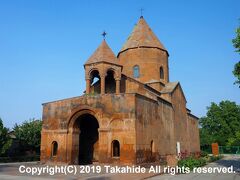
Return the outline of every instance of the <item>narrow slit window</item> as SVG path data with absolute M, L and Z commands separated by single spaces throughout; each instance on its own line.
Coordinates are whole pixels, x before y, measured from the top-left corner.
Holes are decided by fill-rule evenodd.
M 163 67 L 160 67 L 160 79 L 164 79 L 164 72 Z
M 155 149 L 153 139 L 150 144 L 150 145 L 151 157 L 155 151 Z

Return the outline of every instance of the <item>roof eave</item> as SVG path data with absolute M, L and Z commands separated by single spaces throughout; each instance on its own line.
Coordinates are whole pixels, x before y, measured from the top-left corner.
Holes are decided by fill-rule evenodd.
M 132 47 L 121 50 L 118 54 L 117 57 L 118 58 L 120 54 L 128 50 L 132 49 L 145 48 L 153 48 L 158 49 L 162 51 L 166 52 L 166 53 L 169 58 L 169 54 L 167 50 L 159 47 L 149 46 L 140 46 L 136 47 Z

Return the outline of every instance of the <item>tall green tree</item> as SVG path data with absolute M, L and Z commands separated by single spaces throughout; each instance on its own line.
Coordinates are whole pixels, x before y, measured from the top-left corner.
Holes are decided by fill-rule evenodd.
M 41 135 L 42 121 L 40 120 L 31 119 L 28 121 L 23 122 L 23 124 L 19 125 L 15 124 L 14 128 L 14 132 L 17 139 L 19 140 L 21 145 L 25 147 L 25 149 L 31 150 L 39 152 L 40 148 Z
M 236 38 L 232 40 L 233 44 L 233 45 L 236 49 L 236 52 L 240 53 L 240 27 L 238 27 L 236 31 Z M 234 76 L 238 79 L 235 81 L 235 84 L 238 84 L 240 88 L 240 60 L 239 62 L 235 64 L 233 72 Z
M 3 126 L 3 122 L 1 118 L 0 119 L 0 156 L 4 155 L 6 152 L 10 147 L 12 143 L 12 141 L 8 133 L 9 131 L 9 129 Z
M 226 101 L 222 101 L 218 104 L 214 103 L 211 103 L 211 106 L 206 109 L 208 109 L 207 114 L 205 117 L 200 118 L 200 123 L 201 127 L 200 134 L 201 145 L 209 145 L 214 142 L 216 142 L 220 145 L 240 145 L 240 133 L 240 106 L 235 103 L 235 102 Z

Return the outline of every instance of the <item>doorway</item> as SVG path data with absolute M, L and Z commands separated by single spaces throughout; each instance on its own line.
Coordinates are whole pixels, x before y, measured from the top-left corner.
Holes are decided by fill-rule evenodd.
M 94 159 L 94 155 L 95 157 L 97 156 L 93 154 L 96 152 L 98 152 L 97 147 L 98 149 L 98 143 L 99 135 L 98 131 L 99 125 L 97 120 L 93 115 L 89 114 L 84 114 L 77 118 L 76 122 L 80 131 L 79 136 L 79 154 L 78 158 L 79 164 L 84 165 L 88 164 L 92 164 Z

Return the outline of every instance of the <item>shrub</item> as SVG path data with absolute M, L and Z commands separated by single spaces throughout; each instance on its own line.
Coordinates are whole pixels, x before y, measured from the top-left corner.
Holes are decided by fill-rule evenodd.
M 219 160 L 223 157 L 221 156 L 210 156 L 210 157 L 209 161 L 212 162 Z
M 208 157 L 209 156 L 207 152 L 205 151 L 201 151 L 200 156 L 203 157 Z
M 189 167 L 191 171 L 192 170 L 193 170 L 194 167 L 200 167 L 206 165 L 206 160 L 205 158 L 201 158 L 197 159 L 192 157 L 188 157 L 190 158 L 183 159 L 179 161 L 178 162 L 178 166 L 183 167 L 183 166 L 185 167 Z
M 40 156 L 38 155 L 32 155 L 30 156 L 24 156 L 8 157 L 0 157 L 0 163 L 4 163 L 15 162 L 27 162 L 34 161 L 38 161 L 40 160 Z

